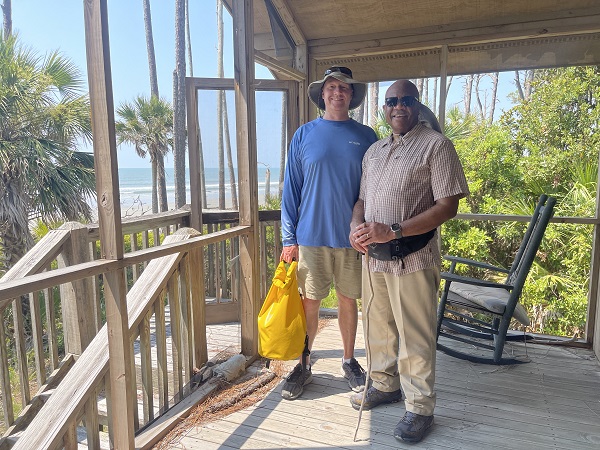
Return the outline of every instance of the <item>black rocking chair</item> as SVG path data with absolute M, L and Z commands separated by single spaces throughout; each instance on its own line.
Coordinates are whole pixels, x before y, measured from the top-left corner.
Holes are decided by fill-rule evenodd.
M 448 272 L 440 274 L 445 281 L 443 292 L 438 306 L 437 337 L 441 336 L 473 345 L 493 352 L 493 356 L 488 358 L 479 356 L 438 343 L 436 348 L 452 356 L 478 363 L 499 364 L 511 364 L 522 362 L 513 358 L 501 358 L 506 340 L 524 340 L 524 334 L 507 336 L 509 325 L 513 318 L 527 326 L 530 322 L 525 309 L 519 302 L 524 284 L 537 252 L 547 226 L 552 216 L 556 199 L 545 195 L 541 195 L 525 234 L 510 269 L 506 269 L 467 259 L 451 256 L 443 256 L 452 263 Z M 502 283 L 461 276 L 454 273 L 457 264 L 465 264 L 491 271 L 507 273 L 506 281 Z M 462 313 L 458 310 L 465 310 L 476 313 L 477 317 Z M 492 346 L 481 341 L 481 339 L 494 341 Z M 453 306 L 450 311 L 447 306 Z

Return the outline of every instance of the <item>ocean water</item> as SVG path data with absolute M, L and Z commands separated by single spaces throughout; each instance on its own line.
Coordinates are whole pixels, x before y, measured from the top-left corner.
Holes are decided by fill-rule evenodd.
M 151 168 L 119 168 L 119 186 L 122 216 L 141 214 L 151 209 L 152 201 L 152 177 Z M 267 170 L 270 170 L 270 180 L 269 187 L 271 195 L 275 195 L 278 191 L 279 175 L 279 168 L 268 168 L 260 166 L 258 170 L 259 203 L 264 202 Z M 207 168 L 205 171 L 208 208 L 218 208 L 218 168 Z M 174 208 L 174 168 L 165 168 L 165 172 L 169 209 Z M 231 208 L 231 192 L 228 171 L 226 168 L 225 173 L 225 187 L 226 207 Z M 189 172 L 186 171 L 186 203 L 190 202 L 190 193 Z

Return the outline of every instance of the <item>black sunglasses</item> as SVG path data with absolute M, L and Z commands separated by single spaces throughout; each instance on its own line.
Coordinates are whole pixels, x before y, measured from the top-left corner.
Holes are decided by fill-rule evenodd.
M 411 107 L 418 102 L 418 98 L 411 96 L 404 96 L 402 97 L 391 97 L 385 98 L 385 105 L 390 108 L 396 107 L 399 102 L 401 106 L 407 107 Z
M 340 72 L 350 78 L 352 78 L 352 72 L 349 68 L 345 67 L 341 67 L 336 66 L 332 67 L 331 67 L 325 71 L 324 75 L 325 77 L 331 74 L 336 72 Z

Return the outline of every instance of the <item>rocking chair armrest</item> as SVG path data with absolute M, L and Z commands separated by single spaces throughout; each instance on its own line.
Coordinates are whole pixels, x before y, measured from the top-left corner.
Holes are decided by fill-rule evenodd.
M 502 267 L 496 266 L 491 265 L 486 263 L 473 260 L 465 258 L 448 255 L 444 255 L 443 258 L 454 263 L 464 264 L 480 268 L 504 273 L 508 273 L 510 271 L 507 269 Z
M 486 287 L 502 288 L 510 291 L 515 287 L 511 284 L 499 283 L 491 281 L 467 277 L 447 272 L 441 272 L 441 278 L 447 281 L 448 284 L 452 282 L 458 282 L 466 284 L 481 286 Z

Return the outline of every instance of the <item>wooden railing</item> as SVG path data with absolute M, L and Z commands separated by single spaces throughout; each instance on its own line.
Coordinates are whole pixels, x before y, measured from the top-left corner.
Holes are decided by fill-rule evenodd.
M 29 437 L 28 425 L 34 422 L 37 430 L 43 422 L 49 438 L 42 442 L 23 439 L 24 448 L 68 448 L 74 443 L 76 426 L 84 416 L 90 448 L 97 448 L 98 401 L 107 397 L 104 380 L 108 366 L 101 354 L 108 355 L 102 303 L 102 275 L 107 270 L 116 270 L 115 263 L 99 259 L 98 227 L 69 223 L 45 236 L 0 282 L 0 311 L 13 315 L 14 329 L 9 331 L 10 338 L 7 342 L 4 321 L 0 324 L 0 370 L 5 436 L 0 442 L 0 448 L 11 448 L 20 433 Z M 205 323 L 209 317 L 213 323 L 239 319 L 239 307 L 236 294 L 239 278 L 236 265 L 239 238 L 249 228 L 237 226 L 237 212 L 205 212 L 203 216 L 205 236 L 199 236 L 193 229 L 185 228 L 190 212 L 180 210 L 123 220 L 126 251 L 124 260 L 117 266 L 125 270 L 130 288 L 127 294 L 131 339 L 140 375 L 136 381 L 143 397 L 140 401 L 140 416 L 135 419 L 136 429 L 170 407 L 173 397 L 184 395 L 192 370 L 206 361 Z M 279 211 L 261 211 L 261 266 L 265 271 L 260 280 L 270 280 L 281 245 L 272 236 L 279 236 Z M 29 308 L 23 298 L 9 299 L 10 292 L 22 292 L 27 289 L 17 280 L 32 274 L 40 274 L 32 285 L 36 290 L 55 274 L 56 284 L 29 294 Z M 167 365 L 165 341 L 167 327 L 171 330 L 173 353 Z M 152 322 L 155 336 L 154 358 L 150 357 L 149 333 Z M 55 427 L 54 407 L 64 422 L 59 430 Z M 45 411 L 53 411 L 42 418 L 35 415 L 46 402 Z M 166 249 L 161 255 L 150 249 L 159 243 Z M 180 252 L 167 251 L 171 246 L 181 246 Z M 37 384 L 29 381 L 35 371 Z M 169 314 L 165 315 L 165 298 Z M 78 370 L 69 371 L 75 363 Z M 38 392 L 32 399 L 30 391 Z M 184 240 L 191 244 L 181 247 Z M 153 253 L 161 258 L 151 259 Z M 14 383 L 15 373 L 20 380 Z M 33 351 L 34 358 L 26 356 Z
M 108 350 L 102 309 L 102 274 L 115 270 L 125 270 L 130 288 L 127 294 L 130 340 L 138 374 L 132 382 L 142 394 L 140 399 L 130 399 L 140 404 L 135 421 L 136 430 L 171 407 L 175 398 L 185 394 L 192 371 L 207 361 L 205 323 L 235 321 L 239 318 L 237 256 L 240 237 L 249 232 L 249 227 L 238 226 L 237 213 L 230 211 L 204 212 L 203 217 L 203 236 L 188 228 L 189 211 L 179 210 L 152 216 L 144 216 L 123 220 L 126 250 L 123 261 L 103 260 L 98 253 L 98 227 L 71 223 L 49 233 L 0 280 L 0 309 L 5 319 L 0 324 L 0 384 L 6 433 L 0 444 L 0 448 L 76 448 L 77 425 L 85 424 L 89 448 L 100 448 L 98 405 L 109 398 L 110 383 L 106 383 Z M 261 294 L 263 299 L 281 250 L 278 211 L 260 211 L 260 276 Z M 553 218 L 553 222 L 582 223 L 583 219 Z M 166 341 L 171 339 L 174 351 L 169 357 L 166 351 Z M 108 404 L 108 433 L 112 430 L 110 408 Z

